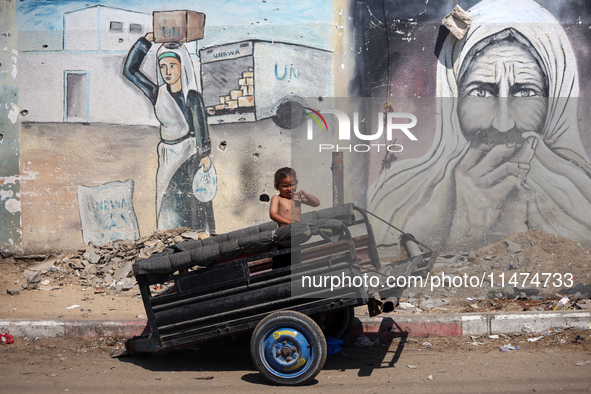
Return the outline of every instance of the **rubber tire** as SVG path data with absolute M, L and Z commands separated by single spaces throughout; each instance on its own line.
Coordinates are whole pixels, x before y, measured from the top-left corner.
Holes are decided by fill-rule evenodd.
M 327 357 L 327 344 L 321 329 L 312 319 L 304 314 L 293 311 L 280 311 L 272 314 L 263 319 L 256 327 L 251 336 L 250 350 L 252 359 L 258 371 L 262 374 L 265 379 L 274 384 L 278 385 L 291 386 L 304 385 L 314 379 L 323 368 Z M 264 355 L 261 350 L 268 336 L 277 328 L 292 328 L 305 335 L 313 349 L 313 356 L 307 361 L 311 364 L 302 374 L 292 377 L 285 377 L 279 376 L 263 361 Z
M 339 339 L 344 340 L 350 332 L 353 326 L 355 317 L 354 314 L 354 307 L 349 307 L 344 309 L 337 311 L 327 315 L 324 319 L 324 329 L 323 331 L 325 336 Z
M 272 118 L 273 122 L 280 127 L 284 129 L 290 129 L 295 128 L 299 126 L 304 122 L 305 118 L 305 110 L 302 104 L 296 101 L 289 100 L 280 104 L 277 109 L 276 114 Z

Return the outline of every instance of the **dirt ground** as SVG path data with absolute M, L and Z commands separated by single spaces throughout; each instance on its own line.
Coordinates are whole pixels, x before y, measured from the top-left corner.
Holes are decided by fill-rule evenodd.
M 570 392 L 588 392 L 591 388 L 591 340 L 586 332 L 574 330 L 563 330 L 536 342 L 528 342 L 525 336 L 510 336 L 497 339 L 461 337 L 433 338 L 416 340 L 396 338 L 365 348 L 346 343 L 339 353 L 329 356 L 323 369 L 311 383 L 304 387 L 271 386 L 254 367 L 249 354 L 247 342 L 220 341 L 153 356 L 114 358 L 108 356 L 122 347 L 117 337 L 86 340 L 70 338 L 17 338 L 13 345 L 0 345 L 0 368 L 8 378 L 1 384 L 4 392 L 123 392 L 127 393 L 154 392 L 282 392 L 364 392 L 371 393 L 396 392 L 447 393 L 468 392 L 543 393 Z M 510 344 L 515 349 L 504 352 L 499 350 L 501 346 Z
M 12 319 L 27 320 L 50 319 L 101 320 L 146 320 L 145 310 L 137 288 L 115 294 L 108 294 L 99 290 L 72 284 L 65 284 L 53 290 L 24 290 L 14 296 L 8 295 L 4 291 L 0 296 L 0 319 Z M 18 277 L 19 265 L 7 264 L 0 268 L 3 286 L 5 281 Z M 7 275 L 6 271 L 8 267 L 12 268 Z
M 453 337 L 370 339 L 364 337 L 350 338 L 338 353 L 329 357 L 324 368 L 306 391 L 319 392 L 382 392 L 386 391 L 447 393 L 454 392 L 582 392 L 591 390 L 591 329 L 556 328 L 547 332 Z M 301 392 L 302 388 L 277 387 L 269 385 L 253 367 L 245 337 L 236 342 L 215 341 L 160 355 L 138 357 L 110 358 L 124 349 L 124 338 L 101 337 L 94 339 L 64 338 L 16 338 L 13 344 L 0 344 L 0 367 L 11 379 L 2 385 L 7 392 L 98 392 L 206 391 L 211 392 Z M 161 232 L 134 243 L 121 243 L 101 247 L 91 246 L 60 256 L 36 256 L 24 258 L 4 255 L 0 267 L 0 319 L 16 319 L 146 320 L 145 311 L 131 271 L 131 262 L 159 251 L 165 246 L 200 236 L 185 229 L 178 229 L 171 232 Z M 458 275 L 485 269 L 500 273 L 514 271 L 509 264 L 519 264 L 520 270 L 564 272 L 561 267 L 567 266 L 576 276 L 581 292 L 567 294 L 568 289 L 553 289 L 523 296 L 514 292 L 498 297 L 492 288 L 482 290 L 481 298 L 457 288 L 445 287 L 448 303 L 428 310 L 398 308 L 391 313 L 450 313 L 590 308 L 590 303 L 584 287 L 589 285 L 590 251 L 568 240 L 537 232 L 529 231 L 479 250 L 439 257 L 433 275 L 440 270 Z M 401 301 L 418 305 L 429 298 L 415 289 L 407 289 Z M 569 296 L 569 303 L 559 304 L 560 297 Z
M 0 319 L 57 319 L 122 320 L 146 320 L 145 312 L 140 296 L 140 292 L 132 273 L 132 263 L 139 258 L 147 258 L 152 254 L 162 251 L 166 246 L 193 239 L 206 237 L 184 227 L 165 231 L 160 231 L 136 241 L 119 241 L 101 246 L 89 245 L 73 252 L 59 255 L 25 256 L 5 255 L 0 261 Z
M 162 250 L 165 246 L 205 236 L 186 229 L 180 228 L 156 233 L 135 242 L 118 242 L 102 246 L 90 245 L 73 252 L 57 256 L 20 256 L 0 254 L 0 319 L 39 319 L 146 320 L 145 311 L 130 267 L 134 261 Z M 493 284 L 486 282 L 478 289 L 449 286 L 439 288 L 430 294 L 420 289 L 407 288 L 400 301 L 413 303 L 415 308 L 408 310 L 397 308 L 394 313 L 455 313 L 501 311 L 591 309 L 590 293 L 591 289 L 591 252 L 573 241 L 538 231 L 530 230 L 477 250 L 453 254 L 443 254 L 438 259 L 431 274 L 472 275 L 480 277 L 484 274 L 504 275 L 507 281 L 513 274 L 529 273 L 532 277 L 535 273 L 572 274 L 572 287 L 554 286 L 551 280 L 546 287 L 530 281 L 517 287 L 507 283 L 501 288 L 496 277 Z M 445 305 L 419 309 L 420 302 L 435 297 L 445 297 Z

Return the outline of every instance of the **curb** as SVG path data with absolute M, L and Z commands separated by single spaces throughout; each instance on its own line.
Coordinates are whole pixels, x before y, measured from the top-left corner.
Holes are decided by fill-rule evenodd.
M 501 334 L 527 332 L 543 332 L 553 328 L 568 328 L 591 329 L 591 311 L 550 311 L 546 312 L 518 312 L 420 315 L 387 314 L 376 317 L 356 316 L 350 336 L 355 337 L 362 334 L 372 338 L 398 336 L 404 332 L 413 337 L 421 337 Z M 101 320 L 91 321 L 69 320 L 0 320 L 0 333 L 7 333 L 16 337 L 65 337 L 94 338 L 106 336 L 129 338 L 142 333 L 146 326 L 146 321 L 107 321 Z
M 0 320 L 0 333 L 8 333 L 13 336 L 18 337 L 27 337 L 31 338 L 40 337 L 52 338 L 65 337 L 92 338 L 107 336 L 129 338 L 141 334 L 146 326 L 147 321 L 103 321 L 51 320 L 22 320 L 16 321 Z
M 452 314 L 415 315 L 403 315 L 389 314 L 373 318 L 361 317 L 353 327 L 352 336 L 364 335 L 374 337 L 394 336 L 407 332 L 409 336 L 420 337 L 442 336 L 485 335 L 530 332 L 543 332 L 553 328 L 568 328 L 591 329 L 591 312 L 585 311 L 548 311 L 546 312 L 519 312 Z

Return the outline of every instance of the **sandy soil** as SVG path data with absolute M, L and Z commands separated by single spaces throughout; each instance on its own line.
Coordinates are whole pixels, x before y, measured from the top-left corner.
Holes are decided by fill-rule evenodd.
M 129 242 L 103 246 L 89 246 L 74 252 L 57 256 L 37 256 L 25 258 L 14 256 L 0 255 L 0 319 L 51 319 L 58 318 L 71 319 L 146 320 L 145 311 L 129 265 L 138 257 L 146 257 L 161 250 L 166 246 L 199 236 L 185 229 L 174 229 L 164 232 L 159 232 L 133 243 Z M 484 272 L 509 276 L 515 273 L 573 273 L 573 283 L 584 292 L 577 294 L 570 288 L 549 286 L 545 288 L 530 284 L 524 286 L 530 290 L 526 297 L 509 285 L 502 289 L 503 294 L 488 284 L 479 289 L 445 287 L 432 294 L 407 288 L 401 301 L 413 301 L 416 305 L 421 297 L 446 297 L 448 304 L 420 313 L 455 313 L 495 311 L 556 310 L 558 300 L 565 296 L 569 296 L 569 303 L 559 308 L 589 308 L 591 304 L 584 290 L 591 287 L 591 251 L 570 240 L 538 231 L 531 230 L 477 250 L 459 254 L 441 256 L 433 271 L 434 276 L 440 270 L 457 275 L 467 274 L 480 276 Z M 34 283 L 29 283 L 32 269 L 43 265 L 45 269 L 39 269 Z M 412 313 L 412 311 L 397 309 L 400 313 Z
M 107 294 L 103 291 L 72 284 L 65 284 L 53 290 L 23 290 L 16 296 L 7 295 L 5 290 L 0 296 L 0 319 L 20 319 L 24 320 L 53 319 L 100 320 L 146 320 L 145 310 L 137 288 L 117 294 Z M 2 273 L 0 282 L 5 288 L 8 283 L 13 284 L 18 275 L 18 265 L 8 264 L 3 264 L 0 269 Z M 7 275 L 6 271 L 11 265 L 13 269 Z
M 523 337 L 511 337 L 498 339 L 461 337 L 408 340 L 404 343 L 396 338 L 369 348 L 346 344 L 339 353 L 329 356 L 323 369 L 312 383 L 305 387 L 279 387 L 268 384 L 254 367 L 248 349 L 248 342 L 217 342 L 154 356 L 110 358 L 109 354 L 122 346 L 115 338 L 103 338 L 91 341 L 69 338 L 18 338 L 13 345 L 0 345 L 0 368 L 11 379 L 4 379 L 2 387 L 4 392 L 120 392 L 124 393 L 147 392 L 250 392 L 254 393 L 267 392 L 339 392 L 379 393 L 388 392 L 421 393 L 488 392 L 523 393 L 588 392 L 591 388 L 591 356 L 588 338 L 576 340 L 578 334 L 589 335 L 577 331 L 565 330 L 553 336 L 553 343 L 529 342 Z M 520 346 L 519 350 L 499 351 L 499 347 L 505 344 Z

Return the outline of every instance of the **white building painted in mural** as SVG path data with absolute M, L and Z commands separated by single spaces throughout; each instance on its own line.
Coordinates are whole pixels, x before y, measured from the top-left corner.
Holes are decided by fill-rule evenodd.
M 64 50 L 69 51 L 127 51 L 139 37 L 152 30 L 152 15 L 143 13 L 100 6 L 95 6 L 64 14 Z
M 143 13 L 97 5 L 64 14 L 63 48 L 59 50 L 43 50 L 43 45 L 22 45 L 26 48 L 41 48 L 37 50 L 21 50 L 19 58 L 19 108 L 27 114 L 20 119 L 24 122 L 69 122 L 144 125 L 158 125 L 150 101 L 129 81 L 123 75 L 123 67 L 128 51 L 134 43 L 152 29 L 152 15 Z M 159 45 L 153 45 L 153 49 L 143 62 L 142 71 L 156 82 L 155 51 Z M 189 44 L 189 52 L 195 54 L 196 46 L 194 42 Z M 198 62 L 194 60 L 195 69 L 199 71 Z

